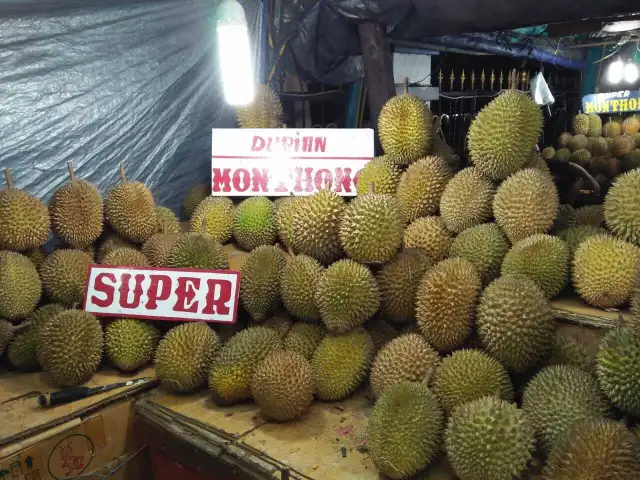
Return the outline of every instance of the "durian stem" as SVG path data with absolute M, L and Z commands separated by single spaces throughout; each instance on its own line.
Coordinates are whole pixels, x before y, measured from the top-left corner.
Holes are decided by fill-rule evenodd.
M 8 167 L 4 170 L 6 182 L 9 189 L 13 189 L 13 180 L 11 175 L 11 171 Z
M 295 255 L 291 247 L 292 246 L 287 246 L 287 253 L 293 258 L 295 258 Z
M 374 182 L 370 182 L 369 184 L 368 193 L 371 194 L 375 194 L 375 186 Z
M 22 323 L 13 327 L 12 329 L 14 333 L 25 329 L 30 326 L 32 322 L 30 321 L 26 321 Z
M 70 160 L 67 164 L 68 169 L 70 178 L 72 181 L 76 179 L 75 173 L 74 172 L 73 165 L 71 161 Z
M 202 234 L 206 234 L 206 217 L 203 217 L 203 219 L 201 225 L 201 229 L 200 233 Z
M 123 164 L 120 164 L 120 172 L 122 184 L 126 182 L 125 172 Z
M 160 232 L 164 234 L 167 233 L 167 223 L 166 219 L 162 219 L 161 224 L 162 232 Z
M 403 82 L 403 92 L 405 95 L 408 94 L 409 90 L 409 81 L 408 77 L 404 77 Z

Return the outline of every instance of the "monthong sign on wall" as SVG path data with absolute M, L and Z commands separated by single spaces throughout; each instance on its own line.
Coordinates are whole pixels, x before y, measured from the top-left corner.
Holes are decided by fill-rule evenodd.
M 212 196 L 268 196 L 309 195 L 323 189 L 329 189 L 343 196 L 355 196 L 358 173 L 374 155 L 374 133 L 372 129 L 212 129 Z
M 640 111 L 640 90 L 630 91 L 611 92 L 607 93 L 592 94 L 584 96 L 582 100 L 583 108 L 583 112 L 587 114 L 603 114 L 622 113 Z
M 98 316 L 104 316 L 176 321 L 199 321 L 230 323 L 234 323 L 237 315 L 239 291 L 240 273 L 236 271 L 141 267 L 128 267 L 91 265 L 88 278 L 84 306 L 84 310 Z

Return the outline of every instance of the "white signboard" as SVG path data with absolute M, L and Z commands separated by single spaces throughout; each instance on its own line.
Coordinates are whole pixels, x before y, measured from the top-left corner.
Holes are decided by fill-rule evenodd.
M 90 265 L 84 304 L 84 310 L 98 316 L 117 317 L 175 321 L 199 321 L 229 323 L 234 323 L 237 315 L 238 305 L 240 273 L 236 271 L 141 267 L 130 267 Z
M 329 189 L 342 196 L 355 196 L 358 175 L 363 166 L 374 157 L 374 131 L 370 129 L 233 129 L 212 129 L 212 196 L 286 196 L 292 193 L 297 196 L 310 195 L 322 189 Z

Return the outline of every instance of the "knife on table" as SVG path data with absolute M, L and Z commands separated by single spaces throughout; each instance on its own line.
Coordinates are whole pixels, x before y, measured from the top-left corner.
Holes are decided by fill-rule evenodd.
M 55 392 L 40 394 L 37 400 L 40 407 L 50 407 L 71 402 L 99 393 L 105 392 L 116 388 L 136 386 L 147 382 L 153 379 L 151 376 L 142 378 L 95 387 L 74 387 Z

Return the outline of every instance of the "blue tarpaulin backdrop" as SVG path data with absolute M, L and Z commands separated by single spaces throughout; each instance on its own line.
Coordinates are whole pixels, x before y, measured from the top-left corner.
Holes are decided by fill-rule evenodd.
M 72 160 L 78 176 L 93 182 L 104 193 L 119 180 L 119 163 L 124 163 L 128 179 L 142 180 L 153 190 L 157 203 L 171 207 L 177 214 L 186 188 L 210 178 L 211 128 L 235 126 L 234 112 L 225 104 L 221 89 L 215 36 L 214 17 L 217 0 L 144 1 L 90 0 L 1 0 L 0 5 L 0 168 L 11 168 L 15 185 L 47 201 L 53 190 L 68 179 L 66 163 Z M 261 2 L 243 2 L 250 29 L 254 35 L 254 50 L 256 57 L 260 54 Z

